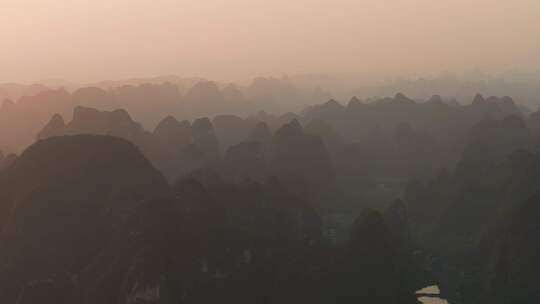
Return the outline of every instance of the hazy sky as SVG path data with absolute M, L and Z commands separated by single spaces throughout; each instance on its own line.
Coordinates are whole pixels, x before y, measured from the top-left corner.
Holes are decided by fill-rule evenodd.
M 176 74 L 183 76 L 199 76 L 222 80 L 242 80 L 255 76 L 306 73 L 350 74 L 383 76 L 434 73 L 447 70 L 456 71 L 478 68 L 489 72 L 517 68 L 540 69 L 540 0 L 266 0 L 0 0 L 0 82 L 58 78 L 82 81 Z

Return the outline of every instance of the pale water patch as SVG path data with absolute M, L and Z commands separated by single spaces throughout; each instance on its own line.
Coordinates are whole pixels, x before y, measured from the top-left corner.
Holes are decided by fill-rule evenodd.
M 436 285 L 432 285 L 421 289 L 417 291 L 416 290 L 416 294 L 423 294 L 438 295 L 440 294 L 440 290 L 438 286 Z
M 448 304 L 448 301 L 444 299 L 437 297 L 427 297 L 423 296 L 425 297 L 419 297 L 418 299 L 421 303 L 426 304 Z
M 440 293 L 440 288 L 436 285 L 431 285 L 416 291 L 416 294 L 420 296 L 419 297 L 418 299 L 421 303 L 426 304 L 448 304 L 448 301 L 444 299 L 439 297 Z

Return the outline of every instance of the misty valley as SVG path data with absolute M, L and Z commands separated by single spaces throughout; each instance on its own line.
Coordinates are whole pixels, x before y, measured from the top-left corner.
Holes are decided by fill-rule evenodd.
M 0 110 L 0 256 L 0 302 L 16 304 L 64 304 L 292 303 L 487 303 L 534 303 L 539 297 L 540 241 L 540 112 L 529 111 L 509 97 L 474 96 L 473 100 L 460 101 L 435 95 L 425 100 L 414 100 L 399 92 L 392 97 L 338 101 L 297 88 L 286 80 L 260 78 L 246 89 L 207 81 L 176 82 L 114 83 L 71 90 L 21 86 L 19 98 L 3 101 Z M 277 105 L 305 104 L 300 110 L 285 111 Z

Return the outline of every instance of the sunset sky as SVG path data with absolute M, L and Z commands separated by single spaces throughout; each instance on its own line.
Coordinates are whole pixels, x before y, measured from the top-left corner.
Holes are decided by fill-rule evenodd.
M 490 73 L 515 68 L 540 69 L 540 0 L 462 0 L 444 1 L 420 0 L 127 0 L 0 0 L 0 82 L 20 81 L 24 82 L 58 78 L 76 81 L 89 81 L 174 74 L 185 76 L 199 76 L 220 80 L 243 80 L 260 75 L 315 73 L 358 75 L 374 77 L 398 75 L 414 75 L 447 71 L 461 71 L 476 68 Z

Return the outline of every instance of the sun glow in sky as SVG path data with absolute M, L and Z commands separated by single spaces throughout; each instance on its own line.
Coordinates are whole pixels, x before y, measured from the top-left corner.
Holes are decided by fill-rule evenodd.
M 382 76 L 433 73 L 479 68 L 489 72 L 515 68 L 540 69 L 540 0 L 457 0 L 449 1 L 413 0 L 182 0 L 0 0 L 0 81 L 32 81 L 42 79 L 59 78 L 81 81 L 170 74 L 207 77 L 219 80 L 241 80 L 260 75 L 278 75 L 282 73 L 320 73 Z

